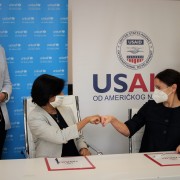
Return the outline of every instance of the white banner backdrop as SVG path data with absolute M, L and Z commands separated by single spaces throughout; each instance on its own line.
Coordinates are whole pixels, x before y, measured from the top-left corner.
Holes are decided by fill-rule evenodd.
M 94 114 L 106 115 L 107 114 L 114 115 L 123 122 L 128 119 L 128 109 L 134 107 L 140 107 L 149 99 L 151 99 L 151 95 L 154 89 L 153 80 L 155 74 L 163 69 L 170 68 L 180 70 L 180 23 L 179 19 L 180 15 L 180 2 L 176 1 L 165 1 L 125 0 L 71 0 L 70 2 L 72 9 L 72 48 L 73 76 L 74 94 L 79 96 L 81 114 L 82 118 Z M 103 128 L 99 125 L 95 126 L 89 125 L 84 128 L 84 134 L 87 141 L 105 154 L 128 153 L 128 138 L 124 137 L 120 134 L 110 125 Z

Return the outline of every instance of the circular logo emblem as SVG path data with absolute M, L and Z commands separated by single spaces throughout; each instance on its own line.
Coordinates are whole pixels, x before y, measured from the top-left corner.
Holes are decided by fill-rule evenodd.
M 127 68 L 135 70 L 143 68 L 150 62 L 153 56 L 154 51 L 153 44 L 151 40 L 145 33 L 138 31 L 130 31 L 126 33 L 119 39 L 116 49 L 117 53 L 117 56 L 120 62 Z

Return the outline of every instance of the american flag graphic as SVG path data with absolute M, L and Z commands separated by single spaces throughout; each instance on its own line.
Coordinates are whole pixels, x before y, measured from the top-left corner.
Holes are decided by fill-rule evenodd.
M 144 61 L 144 56 L 127 56 L 127 61 L 130 63 L 136 64 L 140 63 Z

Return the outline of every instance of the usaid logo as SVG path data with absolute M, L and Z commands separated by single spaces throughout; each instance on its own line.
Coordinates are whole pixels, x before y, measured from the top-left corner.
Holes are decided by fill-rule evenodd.
M 127 68 L 135 70 L 143 68 L 150 62 L 153 56 L 154 51 L 153 44 L 151 40 L 145 33 L 138 31 L 132 31 L 125 33 L 119 40 L 116 48 L 117 56 L 120 62 Z

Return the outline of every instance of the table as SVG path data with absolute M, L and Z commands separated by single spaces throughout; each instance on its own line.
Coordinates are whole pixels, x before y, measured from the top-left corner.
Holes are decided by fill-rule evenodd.
M 131 154 L 122 154 L 102 155 L 98 155 L 88 156 L 89 160 L 95 165 L 95 169 L 76 170 L 54 171 L 48 171 L 45 162 L 44 158 L 29 159 L 7 160 L 0 160 L 0 176 L 2 180 L 13 180 L 11 179 L 20 180 L 58 180 L 56 179 L 63 180 L 94 180 L 98 179 L 103 180 L 141 180 L 148 179 L 146 180 L 158 179 L 175 180 L 180 179 L 180 166 L 172 166 L 162 167 L 158 165 L 146 157 L 145 157 L 143 153 L 135 153 Z

